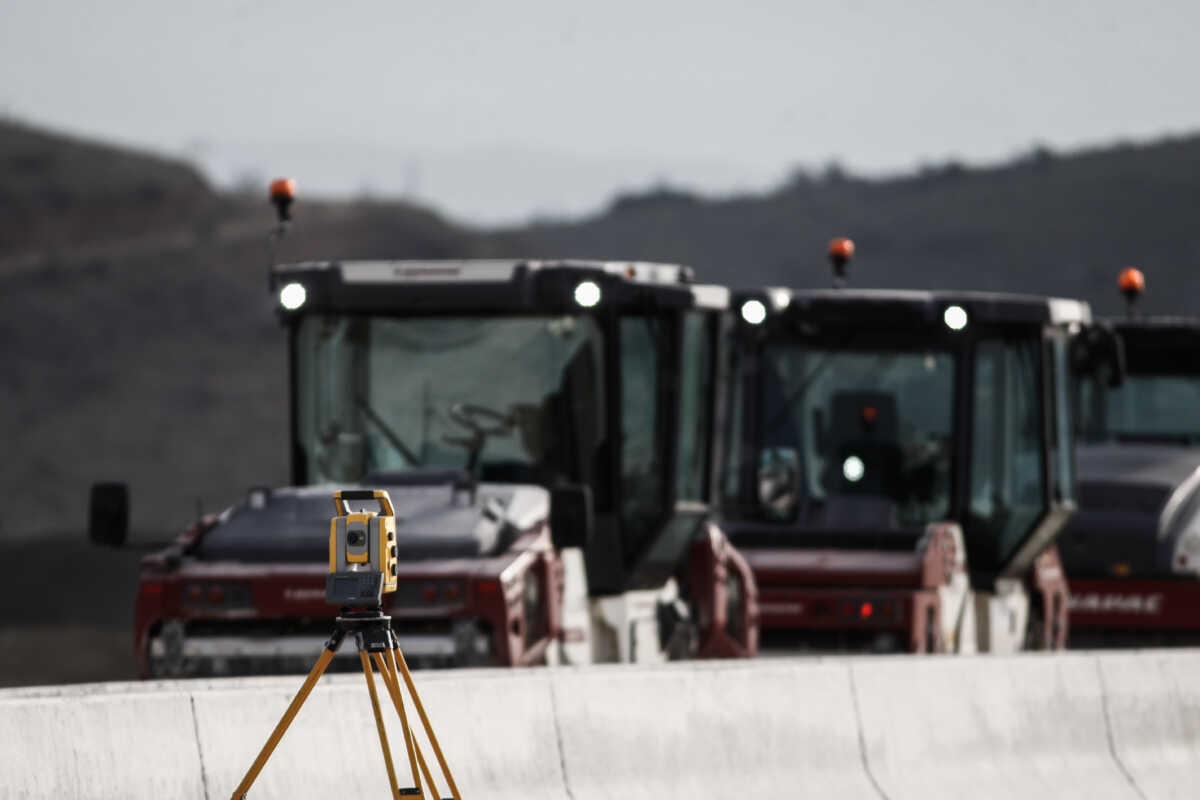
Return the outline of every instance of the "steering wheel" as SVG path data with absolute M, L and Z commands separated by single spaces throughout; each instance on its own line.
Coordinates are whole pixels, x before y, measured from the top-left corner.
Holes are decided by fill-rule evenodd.
M 468 404 L 453 404 L 447 411 L 449 419 L 466 430 L 466 434 L 462 436 L 443 435 L 445 443 L 464 448 L 467 452 L 466 470 L 473 475 L 476 471 L 480 455 L 489 437 L 509 434 L 515 423 L 511 416 L 483 406 Z
M 472 433 L 484 437 L 508 434 L 513 428 L 515 421 L 510 414 L 503 413 L 487 407 L 479 405 L 458 403 L 451 405 L 448 411 L 449 418 Z

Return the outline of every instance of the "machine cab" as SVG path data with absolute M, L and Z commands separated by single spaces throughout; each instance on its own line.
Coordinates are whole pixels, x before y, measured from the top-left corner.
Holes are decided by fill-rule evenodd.
M 1153 316 L 1111 320 L 1111 325 L 1123 342 L 1126 371 L 1122 385 L 1114 390 L 1107 388 L 1102 375 L 1089 375 L 1079 382 L 1078 423 L 1081 440 L 1089 444 L 1170 445 L 1200 447 L 1200 358 L 1200 318 Z
M 1068 378 L 1072 336 L 1090 323 L 1090 309 L 1083 302 L 989 293 L 838 289 L 801 291 L 770 289 L 736 295 L 738 319 L 733 370 L 730 434 L 722 487 L 727 530 L 737 547 L 808 548 L 913 551 L 933 524 L 953 521 L 961 527 L 972 586 L 992 588 L 996 579 L 1023 577 L 1054 538 L 1076 505 Z
M 609 594 L 660 583 L 677 569 L 706 511 L 713 481 L 712 448 L 719 327 L 726 320 L 727 290 L 693 284 L 688 268 L 661 264 L 576 261 L 495 261 L 381 261 L 283 265 L 273 272 L 291 342 L 292 478 L 296 485 L 328 483 L 382 485 L 418 481 L 431 474 L 455 475 L 468 483 L 587 488 L 594 513 L 594 536 L 586 542 L 571 531 L 554 530 L 557 542 L 584 546 L 590 593 Z
M 1134 307 L 1146 285 L 1142 271 L 1131 267 L 1121 272 L 1118 284 L 1130 305 L 1128 316 L 1109 321 L 1123 345 L 1125 374 L 1120 387 L 1108 387 L 1102 375 L 1082 375 L 1077 387 L 1081 512 L 1073 519 L 1063 540 L 1062 556 L 1073 577 L 1081 578 L 1072 621 L 1080 627 L 1138 643 L 1137 636 L 1157 629 L 1190 636 L 1196 626 L 1193 596 L 1176 593 L 1200 575 L 1200 403 L 1200 318 L 1140 315 Z M 1156 582 L 1133 589 L 1141 581 Z
M 394 508 L 395 542 L 388 552 L 397 588 L 382 597 L 403 648 L 424 665 L 519 665 L 754 655 L 757 630 L 753 579 L 745 563 L 706 516 L 712 490 L 719 328 L 727 322 L 728 290 L 693 284 L 690 269 L 674 265 L 602 261 L 449 260 L 441 261 L 322 261 L 271 266 L 267 278 L 288 336 L 291 486 L 251 489 L 245 501 L 198 521 L 169 546 L 143 560 L 134 624 L 140 674 L 174 676 L 292 668 L 294 654 L 308 652 L 323 621 L 338 612 L 326 591 L 331 491 L 386 490 Z M 123 485 L 103 484 L 93 490 L 91 534 L 96 541 L 118 543 L 127 525 L 128 500 Z M 269 189 L 279 217 L 271 242 L 276 246 L 289 227 L 296 184 L 280 178 Z

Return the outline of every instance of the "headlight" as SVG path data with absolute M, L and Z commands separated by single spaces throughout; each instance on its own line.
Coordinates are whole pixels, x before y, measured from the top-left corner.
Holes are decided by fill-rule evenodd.
M 752 299 L 743 303 L 740 310 L 742 318 L 749 324 L 754 325 L 761 324 L 766 318 L 767 314 L 767 310 L 764 304 L 760 300 Z
M 573 294 L 575 302 L 580 306 L 586 308 L 590 308 L 595 306 L 600 302 L 602 295 L 601 289 L 598 284 L 589 280 L 580 283 L 576 286 Z
M 855 455 L 850 455 L 844 460 L 842 469 L 844 478 L 851 483 L 856 483 L 862 479 L 865 474 L 865 464 L 859 456 Z
M 302 284 L 293 282 L 286 285 L 281 289 L 279 297 L 281 305 L 287 310 L 292 311 L 299 309 L 306 301 L 307 297 L 307 293 L 305 288 Z
M 943 316 L 944 323 L 951 331 L 960 331 L 966 328 L 968 321 L 968 315 L 966 310 L 960 306 L 956 305 L 951 305 L 945 309 Z

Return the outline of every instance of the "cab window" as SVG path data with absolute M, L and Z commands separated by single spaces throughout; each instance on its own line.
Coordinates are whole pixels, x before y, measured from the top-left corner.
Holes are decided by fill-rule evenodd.
M 713 340 L 711 315 L 700 312 L 689 312 L 684 316 L 680 374 L 679 423 L 679 445 L 677 451 L 676 478 L 677 500 L 707 500 L 709 455 L 707 446 L 712 412 L 713 382 Z
M 969 511 L 966 529 L 969 551 L 989 554 L 997 567 L 1012 556 L 1044 514 L 1047 506 L 1042 443 L 1043 439 L 1040 385 L 1040 339 L 985 339 L 976 346 L 973 412 L 973 438 Z
M 651 537 L 664 515 L 662 440 L 663 420 L 661 410 L 662 350 L 665 322 L 654 317 L 625 317 L 620 320 L 621 384 L 621 516 L 628 553 L 637 553 Z

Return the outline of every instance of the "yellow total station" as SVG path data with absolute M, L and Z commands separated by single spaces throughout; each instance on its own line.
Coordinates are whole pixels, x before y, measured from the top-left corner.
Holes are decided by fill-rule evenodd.
M 347 634 L 355 637 L 371 703 L 392 799 L 461 800 L 460 794 L 391 627 L 391 618 L 381 612 L 381 594 L 396 590 L 396 520 L 388 493 L 381 490 L 342 490 L 334 493 L 337 515 L 332 519 L 329 543 L 330 573 L 327 578 L 327 601 L 343 606 L 333 633 L 315 665 L 231 797 L 235 800 L 244 800 L 299 711 L 333 659 Z M 411 788 L 399 786 L 376 687 L 373 661 L 400 719 L 412 783 Z M 408 714 L 401 687 L 406 688 L 451 796 L 446 798 L 438 792 L 433 773 Z M 380 511 L 351 511 L 346 501 L 376 501 Z
M 337 514 L 331 519 L 329 542 L 329 573 L 326 586 L 326 601 L 334 605 L 378 607 L 381 603 L 382 594 L 395 591 L 397 586 L 396 523 L 394 511 L 388 492 L 381 490 L 342 490 L 333 493 Z M 379 511 L 351 511 L 347 501 L 375 501 Z

